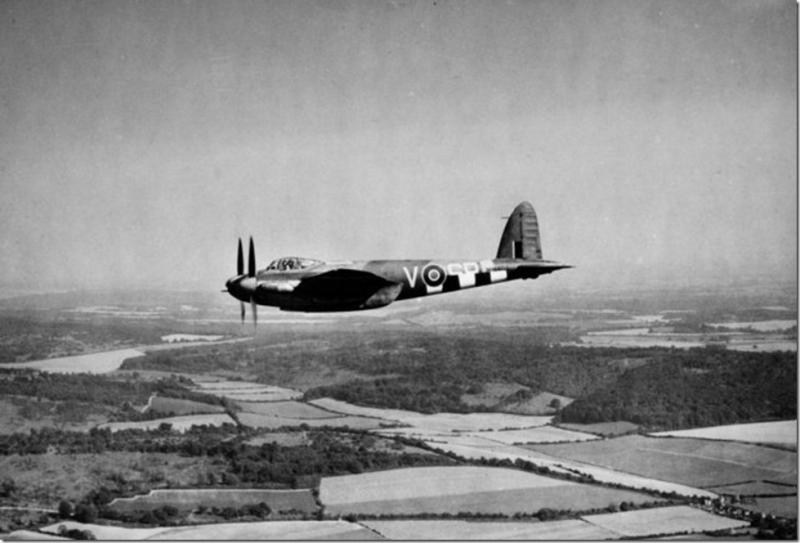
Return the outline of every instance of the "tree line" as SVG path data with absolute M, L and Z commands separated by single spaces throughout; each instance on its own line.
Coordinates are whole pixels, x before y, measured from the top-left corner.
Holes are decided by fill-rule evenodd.
M 660 356 L 654 362 L 628 370 L 614 382 L 578 399 L 558 413 L 556 422 L 591 423 L 624 420 L 638 424 L 649 430 L 660 429 L 666 430 L 781 419 L 792 419 L 797 417 L 797 373 L 796 358 L 793 353 L 745 353 L 720 349 L 706 348 L 672 352 L 667 356 Z
M 120 408 L 128 404 L 145 404 L 150 396 L 154 394 L 167 397 L 190 400 L 215 405 L 224 405 L 224 401 L 220 397 L 190 390 L 186 387 L 192 382 L 185 378 L 174 376 L 153 381 L 146 381 L 132 377 L 128 379 L 117 379 L 101 375 L 85 373 L 73 374 L 55 374 L 26 370 L 3 369 L 0 365 L 0 395 L 15 395 L 55 401 L 68 401 L 107 405 Z

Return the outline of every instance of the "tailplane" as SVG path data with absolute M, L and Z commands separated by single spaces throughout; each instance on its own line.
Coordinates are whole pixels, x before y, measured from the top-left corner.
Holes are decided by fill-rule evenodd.
M 497 254 L 498 259 L 542 260 L 542 254 L 537 216 L 532 205 L 528 201 L 518 204 L 509 217 L 503 232 Z

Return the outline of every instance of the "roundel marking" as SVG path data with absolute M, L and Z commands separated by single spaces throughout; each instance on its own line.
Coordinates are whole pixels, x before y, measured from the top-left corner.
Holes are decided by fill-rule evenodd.
M 446 276 L 445 270 L 440 266 L 436 264 L 429 264 L 423 268 L 422 276 L 424 283 L 430 287 L 438 287 L 444 283 Z

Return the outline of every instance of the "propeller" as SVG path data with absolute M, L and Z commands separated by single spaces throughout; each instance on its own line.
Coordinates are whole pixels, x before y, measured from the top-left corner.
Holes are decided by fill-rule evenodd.
M 255 277 L 256 273 L 256 266 L 255 255 L 254 244 L 252 236 L 250 237 L 249 254 L 249 258 L 248 277 Z
M 242 249 L 242 238 L 239 238 L 239 245 L 236 252 L 236 276 L 229 279 L 225 284 L 226 289 L 221 292 L 227 292 L 233 294 L 235 298 L 239 298 L 239 307 L 243 325 L 246 313 L 245 304 L 246 300 L 241 299 L 243 291 L 249 293 L 250 303 L 250 307 L 253 312 L 253 326 L 255 327 L 258 323 L 258 311 L 255 296 L 255 289 L 258 288 L 258 280 L 256 280 L 256 249 L 253 243 L 253 236 L 250 236 L 250 253 L 247 265 L 247 276 L 244 272 L 244 252 Z
M 243 258 L 242 241 L 239 237 L 238 243 L 237 266 L 237 275 L 242 275 L 244 272 L 244 265 Z
M 244 272 L 243 250 L 242 245 L 242 241 L 240 237 L 238 241 L 237 266 L 237 276 L 241 276 Z M 242 324 L 244 324 L 245 318 L 245 306 L 244 302 L 240 301 L 240 308 L 241 318 Z
M 256 265 L 254 244 L 252 236 L 250 236 L 249 253 L 249 258 L 248 277 L 255 277 L 256 273 Z M 253 318 L 254 328 L 257 324 L 257 305 L 253 296 L 251 296 L 250 301 Z
M 227 285 L 229 291 L 232 284 L 240 284 L 246 278 L 256 278 L 256 264 L 254 243 L 251 235 L 249 242 L 249 257 L 247 275 L 244 277 L 244 262 L 243 247 L 241 237 L 238 241 L 237 258 L 237 276 L 229 281 Z M 257 305 L 252 292 L 250 298 L 250 303 L 253 316 L 254 327 L 257 325 Z M 246 317 L 246 306 L 244 301 L 240 300 L 240 314 L 243 325 Z M 254 286 L 257 285 L 256 281 L 253 281 Z

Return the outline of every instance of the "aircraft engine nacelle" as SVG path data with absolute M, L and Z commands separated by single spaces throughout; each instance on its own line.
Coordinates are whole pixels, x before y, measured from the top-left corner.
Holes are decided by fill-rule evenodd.
M 369 309 L 381 307 L 391 304 L 395 300 L 396 300 L 403 286 L 401 283 L 396 283 L 385 286 L 379 289 L 366 300 L 360 308 Z

